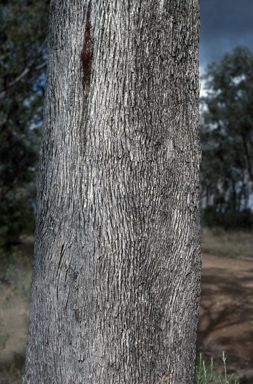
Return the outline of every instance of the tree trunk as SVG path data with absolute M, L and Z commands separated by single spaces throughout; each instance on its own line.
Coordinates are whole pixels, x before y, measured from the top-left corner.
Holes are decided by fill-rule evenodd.
M 51 0 L 48 42 L 49 48 L 47 82 L 44 111 L 43 143 L 38 182 L 37 223 L 31 306 L 25 380 L 26 384 L 147 384 L 152 383 L 189 384 L 193 382 L 198 304 L 200 294 L 199 179 L 198 56 L 199 0 L 94 1 L 74 0 Z

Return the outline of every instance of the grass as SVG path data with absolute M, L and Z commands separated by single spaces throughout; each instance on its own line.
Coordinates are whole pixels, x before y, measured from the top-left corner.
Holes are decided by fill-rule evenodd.
M 202 252 L 205 253 L 221 256 L 226 256 L 238 258 L 253 258 L 253 232 L 226 232 L 221 228 L 217 228 L 213 229 L 203 228 L 202 233 Z
M 223 351 L 221 361 L 222 359 L 222 370 L 215 366 L 213 357 L 211 359 L 208 365 L 203 358 L 203 356 L 200 352 L 196 367 L 195 376 L 195 384 L 239 384 L 239 381 L 235 379 L 233 375 L 229 375 L 227 371 L 227 364 L 225 354 Z
M 23 372 L 15 367 L 14 365 L 13 365 L 8 368 L 4 368 L 4 369 L 0 371 L 0 383 L 3 384 L 22 384 L 24 383 L 23 376 Z

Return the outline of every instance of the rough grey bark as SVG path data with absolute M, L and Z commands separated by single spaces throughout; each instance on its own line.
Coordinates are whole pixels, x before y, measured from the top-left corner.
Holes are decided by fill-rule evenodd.
M 189 384 L 193 382 L 198 304 L 200 292 L 199 205 L 199 183 L 198 60 L 199 0 L 90 1 L 78 0 L 52 0 L 50 8 L 48 73 L 44 112 L 43 142 L 38 185 L 36 242 L 25 382 L 29 384 L 118 384 L 144 384 L 152 383 Z

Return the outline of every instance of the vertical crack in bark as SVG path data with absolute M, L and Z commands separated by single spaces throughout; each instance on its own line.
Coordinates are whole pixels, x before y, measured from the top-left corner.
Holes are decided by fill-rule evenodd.
M 83 67 L 84 81 L 84 92 L 85 96 L 87 96 L 89 89 L 90 80 L 91 64 L 92 55 L 91 38 L 91 24 L 90 20 L 91 6 L 91 2 L 89 2 L 87 11 L 86 22 L 85 35 L 83 49 L 81 55 L 82 63 Z
M 59 260 L 57 270 L 57 281 L 58 279 L 57 288 L 57 301 L 59 297 L 59 291 L 58 293 L 59 286 L 59 282 L 61 267 L 63 256 L 65 251 L 64 247 L 64 243 L 61 248 Z

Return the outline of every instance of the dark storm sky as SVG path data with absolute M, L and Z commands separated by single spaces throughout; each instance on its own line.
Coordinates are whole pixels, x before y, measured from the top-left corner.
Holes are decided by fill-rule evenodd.
M 200 46 L 200 69 L 202 72 L 206 65 L 214 61 L 219 61 L 226 52 L 230 52 L 238 45 L 243 45 L 247 46 L 253 50 L 253 0 L 200 0 L 201 6 L 201 23 Z

